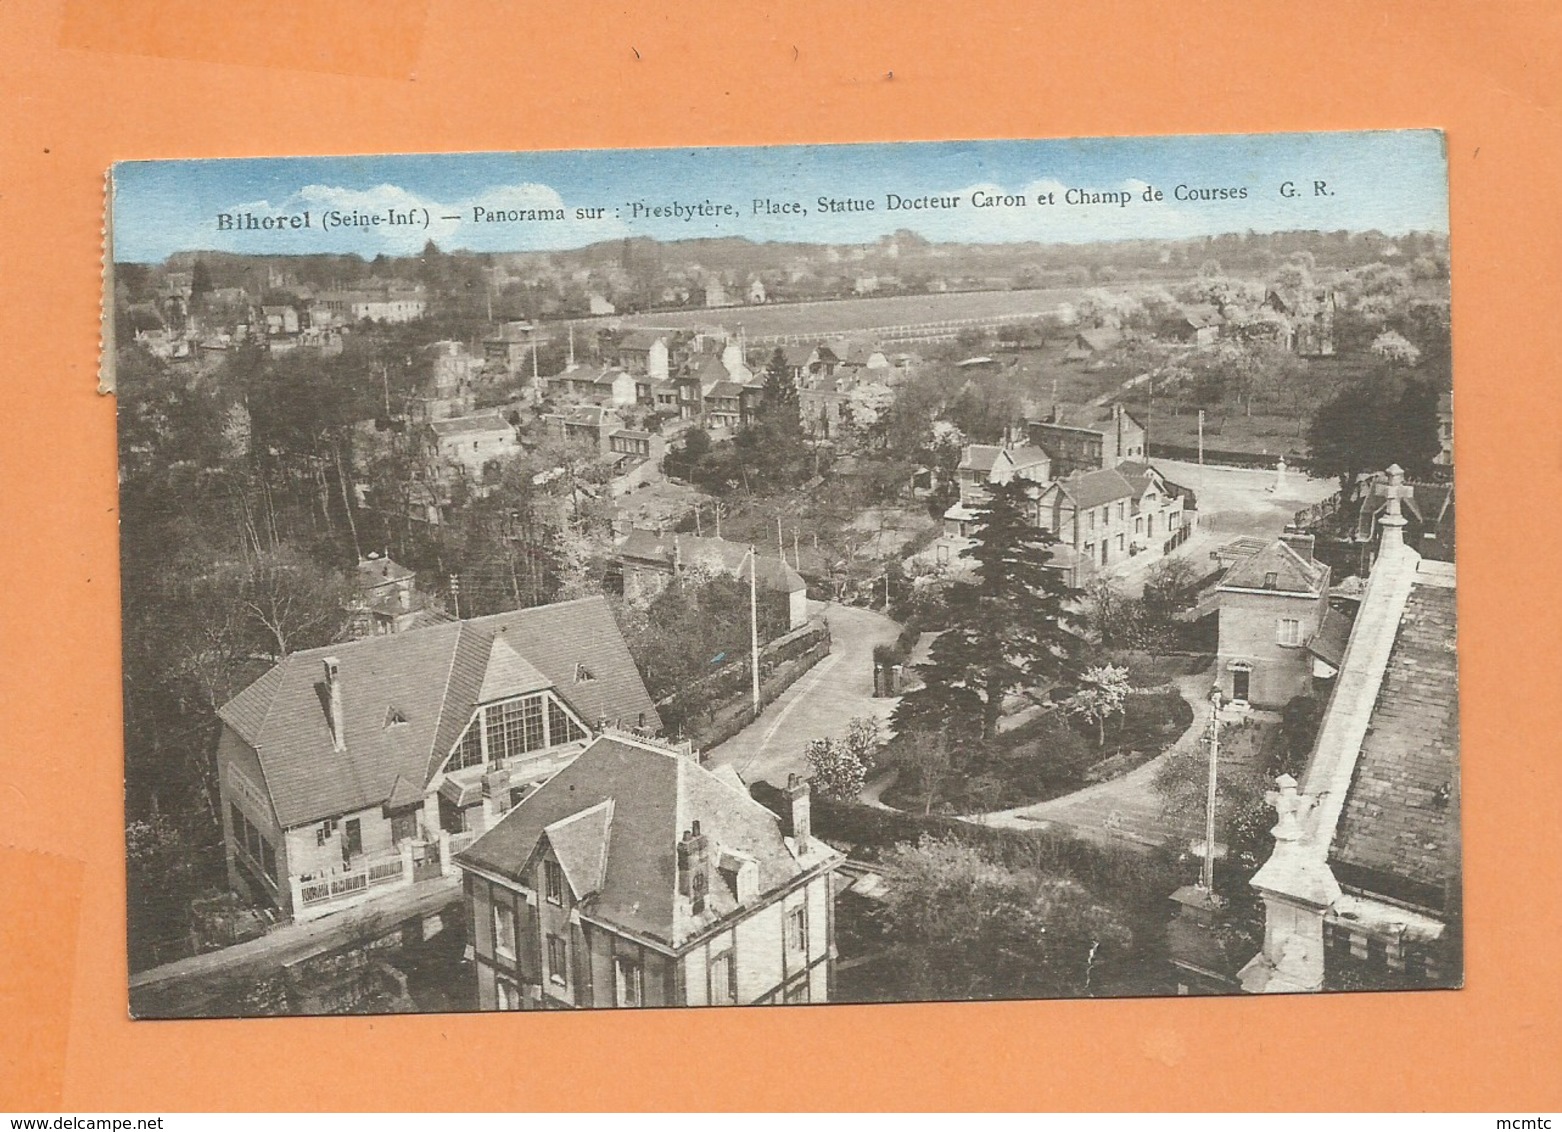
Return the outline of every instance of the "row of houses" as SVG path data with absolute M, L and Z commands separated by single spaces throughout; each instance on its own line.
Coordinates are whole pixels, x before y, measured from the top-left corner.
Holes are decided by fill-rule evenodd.
M 1056 408 L 1048 418 L 1025 422 L 1023 437 L 1012 433 L 999 445 L 967 445 L 958 466 L 959 498 L 944 512 L 944 531 L 928 552 L 936 563 L 954 563 L 973 542 L 976 522 L 993 486 L 1020 480 L 1028 485 L 1030 523 L 1056 537 L 1050 565 L 1076 587 L 1092 576 L 1141 555 L 1159 556 L 1176 547 L 1197 519 L 1194 493 L 1171 482 L 1145 460 L 1145 429 L 1120 405 L 1066 411 Z

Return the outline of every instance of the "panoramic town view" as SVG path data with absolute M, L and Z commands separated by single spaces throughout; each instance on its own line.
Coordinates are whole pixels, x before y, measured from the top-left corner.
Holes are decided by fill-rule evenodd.
M 138 1017 L 870 1002 L 1444 988 L 1462 982 L 1449 262 L 1446 230 L 1301 227 L 1069 242 L 932 238 L 909 217 L 862 241 L 630 235 L 546 249 L 471 251 L 450 238 L 380 252 L 196 250 L 116 257 L 111 288 L 121 484 L 130 1007 Z

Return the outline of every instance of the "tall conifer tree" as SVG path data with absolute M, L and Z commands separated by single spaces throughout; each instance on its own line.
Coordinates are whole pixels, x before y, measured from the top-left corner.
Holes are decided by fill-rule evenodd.
M 927 663 L 919 668 L 925 685 L 905 696 L 894 715 L 897 732 L 932 732 L 947 729 L 952 738 L 963 741 L 991 739 L 997 734 L 1005 696 L 1018 688 L 1068 676 L 1075 667 L 1079 644 L 1065 603 L 1076 595 L 1060 573 L 1049 567 L 1056 537 L 1033 524 L 1032 484 L 1017 479 L 992 487 L 989 498 L 975 509 L 974 544 L 961 553 L 973 562 L 973 578 L 952 584 L 946 597 L 953 625 L 936 639 Z

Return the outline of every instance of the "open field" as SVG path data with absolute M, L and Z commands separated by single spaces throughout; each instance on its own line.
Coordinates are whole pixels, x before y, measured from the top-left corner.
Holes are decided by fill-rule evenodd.
M 733 328 L 741 324 L 751 341 L 778 336 L 829 336 L 966 319 L 1003 319 L 1045 315 L 1064 304 L 1077 302 L 1085 291 L 1077 288 L 962 292 L 889 296 L 807 302 L 674 310 L 577 320 L 577 325 L 634 327 L 662 329 L 686 329 L 717 324 Z

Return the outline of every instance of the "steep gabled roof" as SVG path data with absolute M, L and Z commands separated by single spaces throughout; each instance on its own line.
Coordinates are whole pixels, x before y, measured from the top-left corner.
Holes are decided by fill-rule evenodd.
M 577 893 L 583 889 L 581 912 L 604 923 L 676 948 L 738 907 L 734 894 L 713 875 L 705 911 L 696 917 L 687 898 L 678 895 L 677 844 L 696 821 L 709 841 L 712 870 L 725 850 L 754 860 L 761 896 L 783 886 L 834 854 L 822 847 L 800 861 L 784 839 L 778 819 L 741 790 L 707 770 L 688 755 L 615 737 L 599 737 L 576 759 L 528 797 L 459 856 L 456 861 L 520 881 L 543 838 L 547 838 Z M 574 874 L 588 875 L 599 860 L 601 881 L 595 888 Z
M 973 444 L 966 447 L 959 465 L 960 470 L 970 470 L 989 474 L 1002 449 L 999 445 L 991 445 Z
M 1222 589 L 1270 590 L 1282 593 L 1313 596 L 1320 595 L 1328 585 L 1328 569 L 1323 564 L 1303 557 L 1282 540 L 1276 540 L 1262 551 L 1233 563 L 1219 584 Z M 1272 573 L 1274 577 L 1273 585 L 1267 580 Z
M 583 899 L 599 891 L 604 884 L 615 800 L 610 797 L 595 805 L 551 824 L 543 832 L 577 900 Z
M 1055 487 L 1074 501 L 1077 507 L 1084 510 L 1122 500 L 1138 501 L 1150 486 L 1161 487 L 1164 482 L 1157 471 L 1146 464 L 1125 460 L 1116 467 L 1076 473 L 1055 483 Z
M 480 702 L 550 685 L 589 726 L 611 719 L 659 729 L 660 719 L 630 656 L 605 598 L 593 597 L 300 651 L 283 659 L 221 709 L 218 715 L 258 754 L 279 820 L 286 828 L 386 802 L 400 779 L 424 789 L 449 753 Z M 323 659 L 337 658 L 344 716 L 345 750 L 334 750 L 328 719 Z M 582 664 L 594 679 L 576 682 Z M 389 723 L 390 708 L 405 722 Z

